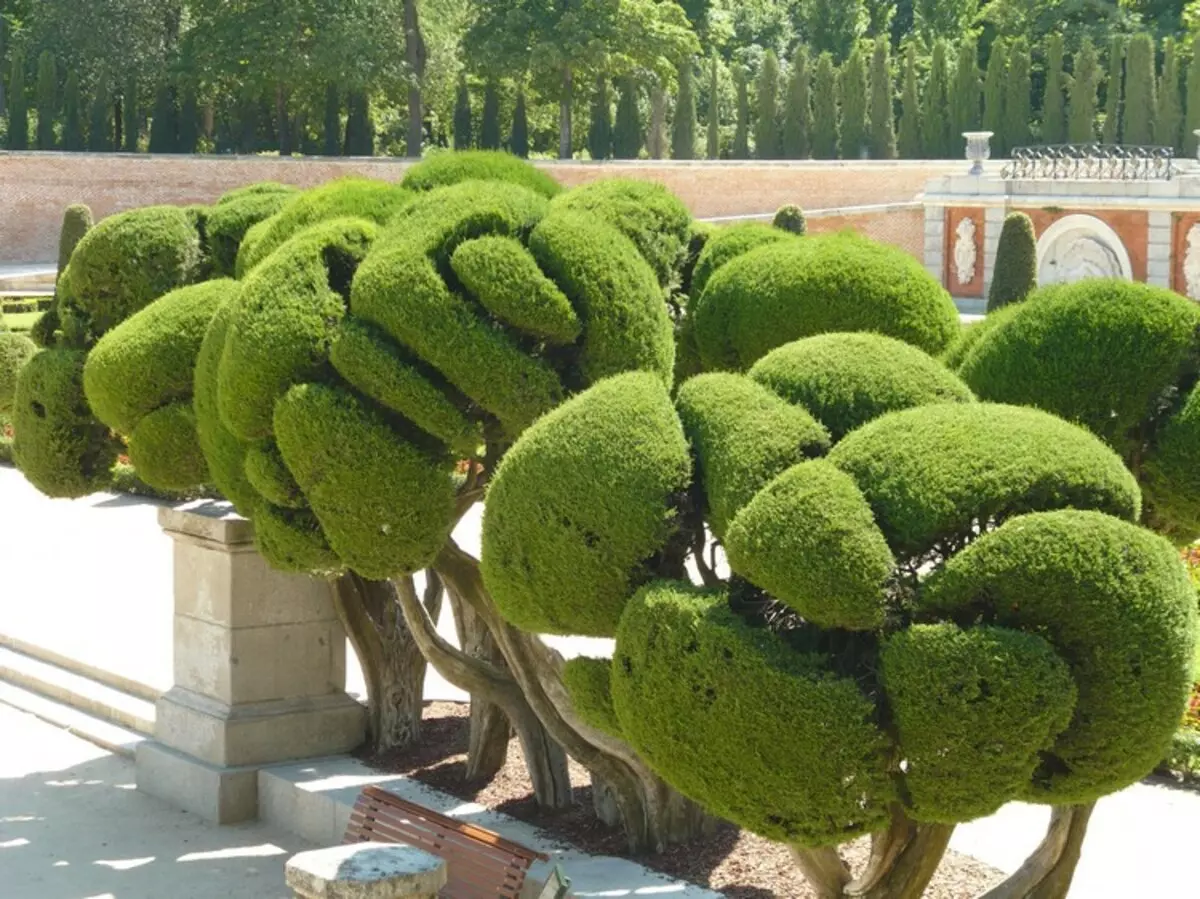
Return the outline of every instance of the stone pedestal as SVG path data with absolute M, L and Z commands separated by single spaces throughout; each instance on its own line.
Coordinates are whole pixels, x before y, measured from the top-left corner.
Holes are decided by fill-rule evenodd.
M 206 501 L 160 510 L 160 524 L 174 540 L 174 686 L 156 705 L 155 739 L 140 745 L 137 755 L 137 787 L 220 824 L 232 823 L 257 817 L 257 770 L 264 765 L 349 752 L 363 741 L 366 720 L 364 707 L 345 693 L 345 635 L 333 607 L 329 585 L 321 580 L 275 572 L 254 549 L 252 523 L 236 515 L 228 504 Z
M 286 882 L 298 899 L 435 899 L 447 879 L 446 863 L 441 859 L 423 850 L 400 844 L 357 843 L 302 853 L 289 860 L 286 866 Z

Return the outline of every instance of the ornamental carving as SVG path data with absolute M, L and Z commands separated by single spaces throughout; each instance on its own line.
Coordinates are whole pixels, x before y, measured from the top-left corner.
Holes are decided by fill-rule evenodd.
M 954 249 L 954 260 L 958 282 L 962 285 L 970 284 L 975 278 L 977 260 L 976 235 L 976 226 L 973 218 L 966 217 L 961 219 L 956 229 L 956 237 Z

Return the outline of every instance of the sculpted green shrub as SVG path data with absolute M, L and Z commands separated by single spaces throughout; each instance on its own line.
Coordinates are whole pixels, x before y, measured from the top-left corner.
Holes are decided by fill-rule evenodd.
M 697 259 L 692 280 L 692 289 L 689 295 L 695 305 L 714 273 L 727 263 L 760 246 L 783 242 L 790 239 L 788 233 L 780 229 L 761 223 L 749 222 L 719 228 L 709 237 Z
M 207 212 L 205 226 L 206 243 L 214 273 L 220 277 L 234 277 L 239 249 L 249 229 L 279 212 L 300 193 L 293 186 L 266 182 L 234 190 L 226 194 Z
M 65 272 L 76 247 L 83 238 L 94 225 L 93 215 L 89 207 L 82 204 L 70 205 L 65 211 L 59 235 L 57 273 L 59 277 Z
M 990 313 L 1006 306 L 1024 301 L 1037 287 L 1037 263 L 1036 238 L 1032 221 L 1026 213 L 1014 212 L 1007 216 L 1003 225 L 998 244 L 993 280 L 989 288 L 987 310 Z
M 520 185 L 548 199 L 563 190 L 554 178 L 522 159 L 504 152 L 483 150 L 472 150 L 433 154 L 410 168 L 402 181 L 403 187 L 415 191 L 426 191 L 467 181 L 497 181 Z
M 772 223 L 773 227 L 798 235 L 803 235 L 807 232 L 806 220 L 802 208 L 796 205 L 789 204 L 781 207 L 777 210 Z
M 794 340 L 824 332 L 870 330 L 904 341 L 935 355 L 944 349 L 958 332 L 958 315 L 949 296 L 915 259 L 902 251 L 847 232 L 798 240 L 790 238 L 751 250 L 726 263 L 711 277 L 694 307 L 697 348 L 708 369 L 746 370 L 772 349 Z
M 29 338 L 23 334 L 0 330 L 0 413 L 7 413 L 12 410 L 16 389 L 18 376 L 21 370 L 38 351 L 38 346 Z

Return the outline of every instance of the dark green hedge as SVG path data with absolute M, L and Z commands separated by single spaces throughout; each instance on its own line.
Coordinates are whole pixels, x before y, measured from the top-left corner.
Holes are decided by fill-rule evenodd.
M 0 331 L 0 413 L 9 413 L 13 407 L 18 377 L 21 370 L 39 350 L 38 346 L 26 335 L 14 332 Z
M 748 376 L 793 404 L 804 407 L 826 426 L 835 442 L 863 424 L 886 413 L 912 407 L 937 403 L 974 401 L 970 388 L 940 363 L 913 346 L 881 335 L 862 333 L 841 333 L 816 336 L 784 345 L 763 357 L 751 369 Z
M 1172 544 L 1151 532 L 1095 512 L 1063 511 L 1018 517 L 956 555 L 929 584 L 920 601 L 924 608 L 943 614 L 973 618 L 980 615 L 1002 627 L 1018 628 L 1043 636 L 1068 664 L 1079 694 L 1071 724 L 1044 756 L 1028 791 L 1029 799 L 1054 804 L 1084 803 L 1126 787 L 1147 774 L 1165 756 L 1192 683 L 1192 655 L 1197 633 L 1196 594 Z
M 433 154 L 410 168 L 401 183 L 404 187 L 413 191 L 426 191 L 467 181 L 500 181 L 519 185 L 546 197 L 553 197 L 562 190 L 557 181 L 525 160 L 504 152 L 480 150 Z
M 139 477 L 152 488 L 167 491 L 183 491 L 204 485 L 209 480 L 207 467 L 197 436 L 195 415 L 190 400 L 161 406 L 142 417 L 128 435 L 129 458 Z
M 329 546 L 321 526 L 311 511 L 307 509 L 298 510 L 281 508 L 260 500 L 254 518 L 256 545 L 260 553 L 276 568 L 282 571 L 318 576 L 333 577 L 341 574 L 345 568 L 343 562 Z
M 246 479 L 258 494 L 270 504 L 281 509 L 303 510 L 308 508 L 307 500 L 283 459 L 277 444 L 269 440 L 262 440 L 251 445 L 245 450 L 244 470 Z
M 585 724 L 611 736 L 622 738 L 621 729 L 613 707 L 611 679 L 612 665 L 611 660 L 580 657 L 567 660 L 562 673 L 563 682 L 571 698 L 573 708 Z
M 746 370 L 774 348 L 801 338 L 834 331 L 873 331 L 904 341 L 935 355 L 943 350 L 958 332 L 958 314 L 948 294 L 916 260 L 903 251 L 850 233 L 790 239 L 748 251 L 722 266 L 709 281 L 694 310 L 697 345 L 704 364 L 711 369 Z
M 778 635 L 748 627 L 730 611 L 723 593 L 701 591 L 687 583 L 659 582 L 648 586 L 631 602 L 621 621 L 613 665 L 613 704 L 624 735 L 666 782 L 719 816 L 775 841 L 812 846 L 834 845 L 886 827 L 895 791 L 887 772 L 888 740 L 875 723 L 876 708 L 852 679 L 831 674 L 824 654 L 793 652 Z
M 691 467 L 685 439 L 664 384 L 653 374 L 638 372 L 608 379 L 559 407 L 531 427 L 501 463 L 490 488 L 484 515 L 482 569 L 485 582 L 506 620 L 532 632 L 612 636 L 630 595 L 647 576 L 647 562 L 665 548 L 677 530 L 672 501 L 688 487 Z
M 1085 430 L 1034 409 L 983 404 L 956 403 L 921 407 L 886 415 L 853 432 L 833 448 L 828 459 L 854 477 L 869 502 L 892 550 L 901 556 L 916 556 L 942 542 L 962 540 L 972 534 L 976 526 L 1025 512 L 1070 507 L 1097 509 L 1135 522 L 1140 514 L 1140 493 L 1136 482 L 1118 456 Z
M 1011 304 L 1023 302 L 1037 288 L 1037 241 L 1032 221 L 1026 213 L 1013 212 L 1006 217 L 999 237 L 993 279 L 988 292 L 987 311 L 991 313 Z
M 205 234 L 210 263 L 215 274 L 221 277 L 233 277 L 236 272 L 237 258 L 242 242 L 250 228 L 278 213 L 296 198 L 299 192 L 294 187 L 268 182 L 235 190 L 223 196 L 207 213 Z

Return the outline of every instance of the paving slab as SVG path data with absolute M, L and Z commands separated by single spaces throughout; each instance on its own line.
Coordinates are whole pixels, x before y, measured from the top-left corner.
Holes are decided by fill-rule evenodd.
M 0 760 L 0 894 L 6 899 L 276 899 L 291 899 L 284 881 L 284 864 L 290 856 L 315 847 L 290 832 L 261 823 L 220 829 L 134 789 L 133 763 L 0 703 L 0 734 L 5 734 Z

